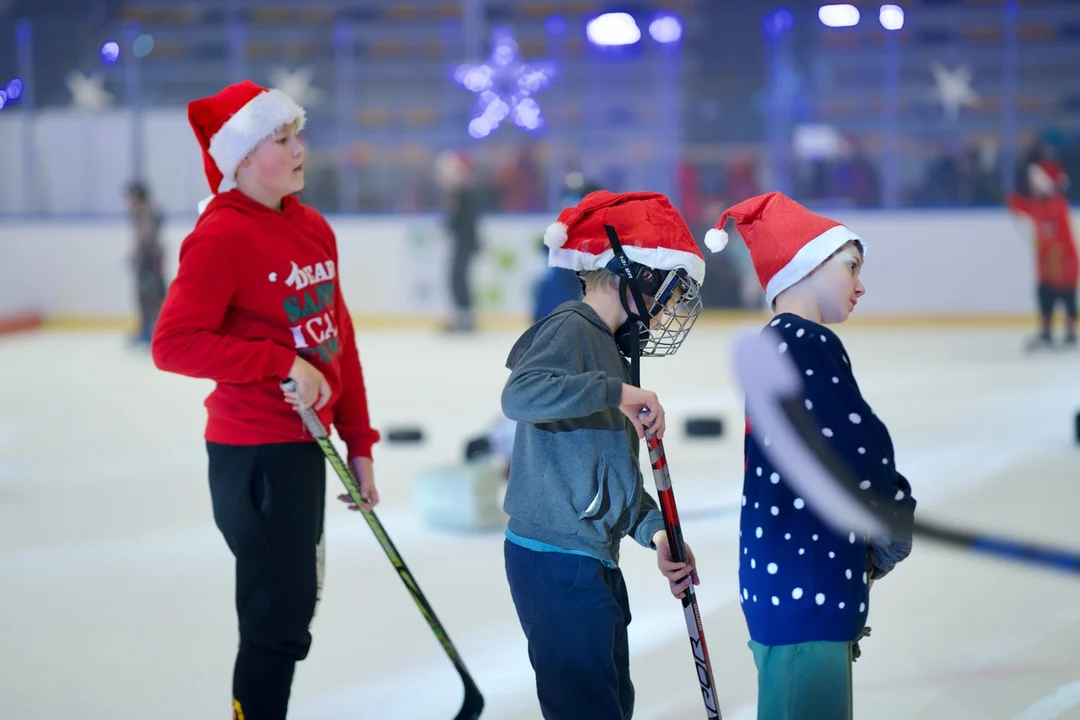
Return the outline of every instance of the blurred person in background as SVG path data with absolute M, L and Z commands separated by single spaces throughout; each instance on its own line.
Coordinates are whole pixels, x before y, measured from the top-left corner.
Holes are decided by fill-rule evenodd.
M 470 281 L 471 262 L 479 249 L 478 225 L 480 213 L 480 199 L 475 183 L 472 164 L 468 157 L 458 152 L 448 151 L 441 153 L 435 160 L 435 174 L 437 183 L 445 194 L 444 204 L 446 225 L 452 239 L 452 250 L 449 276 L 454 306 L 454 315 L 447 329 L 452 332 L 469 332 L 475 329 L 474 301 Z
M 581 282 L 573 272 L 559 267 L 549 266 L 538 284 L 535 295 L 532 319 L 533 323 L 539 322 L 558 306 L 566 302 L 579 300 L 584 296 Z M 574 171 L 567 174 L 562 200 L 562 208 L 575 206 L 589 193 L 602 189 L 597 183 L 585 179 L 581 172 Z M 549 251 L 541 236 L 539 243 L 541 250 L 546 258 Z
M 711 277 L 720 278 L 720 282 L 713 282 L 709 290 L 703 285 L 701 295 L 706 309 L 730 308 L 757 311 L 764 307 L 764 296 L 746 244 L 736 227 L 729 230 L 729 240 L 724 252 L 706 255 L 706 271 Z M 702 214 L 695 225 L 695 237 L 702 237 L 713 226 L 715 218 L 721 215 L 727 204 L 723 199 L 714 199 L 704 203 Z
M 131 265 L 134 276 L 137 302 L 139 311 L 139 328 L 131 340 L 133 345 L 148 348 L 158 316 L 165 298 L 167 288 L 163 267 L 164 252 L 160 238 L 163 219 L 152 199 L 148 188 L 144 183 L 136 181 L 129 185 L 126 192 L 129 215 L 133 226 L 135 243 L 131 257 Z
M 1028 217 L 1034 225 L 1037 280 L 1037 293 L 1040 333 L 1028 343 L 1027 350 L 1035 350 L 1053 347 L 1052 330 L 1053 313 L 1058 303 L 1063 304 L 1067 318 L 1064 345 L 1074 349 L 1077 344 L 1077 288 L 1080 270 L 1076 245 L 1070 224 L 1070 209 L 1065 194 L 1068 184 L 1068 178 L 1060 164 L 1050 158 L 1028 165 L 1027 185 L 1031 195 L 1027 196 L 1014 192 L 1007 196 L 1007 205 L 1012 212 Z

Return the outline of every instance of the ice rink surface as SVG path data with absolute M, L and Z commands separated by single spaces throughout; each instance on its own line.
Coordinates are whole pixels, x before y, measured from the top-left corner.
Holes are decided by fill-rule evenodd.
M 0 717 L 4 720 L 208 720 L 229 718 L 231 665 L 236 643 L 230 556 L 211 519 L 203 441 L 205 382 L 162 374 L 114 333 L 42 331 L 0 339 L 0 575 Z M 1073 416 L 1080 408 L 1080 354 L 1023 355 L 1022 330 L 976 328 L 905 329 L 864 324 L 838 328 L 866 397 L 894 435 L 899 469 L 911 480 L 921 517 L 1080 548 L 1080 451 L 1073 439 Z M 1080 578 L 918 542 L 911 557 L 873 589 L 869 625 L 874 629 L 855 668 L 856 717 L 884 720 L 1043 720 L 1080 717 Z M 497 419 L 505 358 L 517 332 L 492 332 L 470 337 L 360 330 L 360 346 L 376 425 L 421 424 L 428 438 L 421 446 L 380 445 L 375 452 L 382 520 L 487 697 L 486 720 L 539 719 L 525 645 L 505 584 L 501 532 L 465 535 L 428 530 L 413 511 L 412 478 L 422 469 L 461 462 L 463 441 Z M 296 720 L 450 720 L 461 702 L 459 679 L 363 520 L 333 502 L 328 517 L 326 587 L 315 621 L 312 654 L 298 667 L 290 717 Z M 702 581 L 698 591 L 725 720 L 754 719 L 756 679 L 737 597 L 737 505 L 741 485 L 742 403 L 731 371 L 731 341 L 745 326 L 701 324 L 677 356 L 643 361 L 643 385 L 657 391 L 669 414 L 668 456 L 688 542 L 695 551 Z M 703 716 L 681 611 L 655 566 L 654 554 L 626 540 L 622 556 L 634 617 L 630 630 L 638 720 L 691 720 Z M 680 432 L 683 418 L 697 412 L 722 413 L 728 432 L 720 441 L 687 441 Z M 327 502 L 340 491 L 331 474 Z

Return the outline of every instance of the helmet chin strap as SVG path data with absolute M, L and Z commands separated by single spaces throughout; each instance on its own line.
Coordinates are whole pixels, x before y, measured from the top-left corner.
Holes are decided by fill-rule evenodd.
M 619 294 L 621 303 L 628 317 L 627 321 L 617 330 L 617 338 L 621 348 L 630 358 L 631 385 L 640 386 L 640 370 L 641 336 L 648 333 L 649 319 L 640 314 L 646 306 L 632 270 L 631 264 L 622 247 L 614 227 L 605 224 L 605 230 L 619 266 L 620 281 Z M 638 313 L 632 313 L 625 291 L 628 287 L 638 309 Z

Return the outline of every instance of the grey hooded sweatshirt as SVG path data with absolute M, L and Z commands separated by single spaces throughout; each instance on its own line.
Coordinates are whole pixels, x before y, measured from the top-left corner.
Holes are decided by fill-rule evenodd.
M 638 459 L 640 442 L 632 423 L 618 409 L 624 382 L 629 382 L 629 365 L 619 352 L 613 333 L 590 306 L 577 300 L 563 304 L 524 333 L 512 348 L 506 365 L 511 371 L 500 399 L 505 416 L 518 422 L 504 507 L 509 517 L 508 530 L 517 536 L 574 552 L 583 552 L 617 566 L 621 539 L 630 534 L 641 545 L 652 549 L 651 536 L 665 525 L 654 499 L 645 491 Z

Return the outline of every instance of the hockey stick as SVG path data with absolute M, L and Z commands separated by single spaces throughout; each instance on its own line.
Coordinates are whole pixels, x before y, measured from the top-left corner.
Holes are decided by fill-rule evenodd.
M 460 676 L 464 686 L 463 704 L 453 720 L 478 720 L 484 707 L 484 698 L 431 606 L 374 512 L 362 507 L 363 500 L 358 481 L 349 465 L 343 460 L 330 440 L 326 429 L 314 411 L 309 408 L 299 412 L 308 431 L 316 441 L 367 522 L 379 543 L 394 567 Z M 282 390 L 293 393 L 297 387 L 294 380 L 288 379 L 281 383 Z
M 899 526 L 890 514 L 872 504 L 866 494 L 859 491 L 856 476 L 822 438 L 820 429 L 804 405 L 802 381 L 790 358 L 777 353 L 779 338 L 767 328 L 759 334 L 745 336 L 737 341 L 735 353 L 736 372 L 745 394 L 747 409 L 752 416 L 751 431 L 762 443 L 762 449 L 790 485 L 801 494 L 818 515 L 838 533 L 857 531 L 872 537 L 914 535 L 949 546 L 1022 563 L 1040 565 L 1064 572 L 1080 573 L 1080 551 L 984 534 L 916 519 L 911 527 Z
M 687 563 L 687 557 L 665 453 L 662 443 L 646 426 L 646 437 L 649 448 L 654 480 L 660 499 L 660 506 L 665 525 L 665 530 L 673 558 L 676 562 Z M 709 720 L 722 720 L 715 694 L 715 682 L 707 650 L 702 622 L 694 588 L 690 584 L 682 601 L 689 637 L 703 700 Z M 646 305 L 633 273 L 629 259 L 623 250 L 615 228 L 605 224 L 605 231 L 622 274 L 631 293 L 639 313 L 643 312 Z M 631 383 L 640 388 L 640 332 L 638 337 L 633 338 L 630 369 Z M 643 322 L 640 317 L 633 320 L 639 325 Z
M 716 697 L 714 676 L 706 644 L 703 626 L 693 584 L 689 584 L 681 600 L 707 718 L 711 720 L 721 720 L 721 715 Z M 667 536 L 674 561 L 682 563 L 687 563 L 687 556 L 663 443 L 647 427 L 646 432 L 655 485 L 658 493 Z

